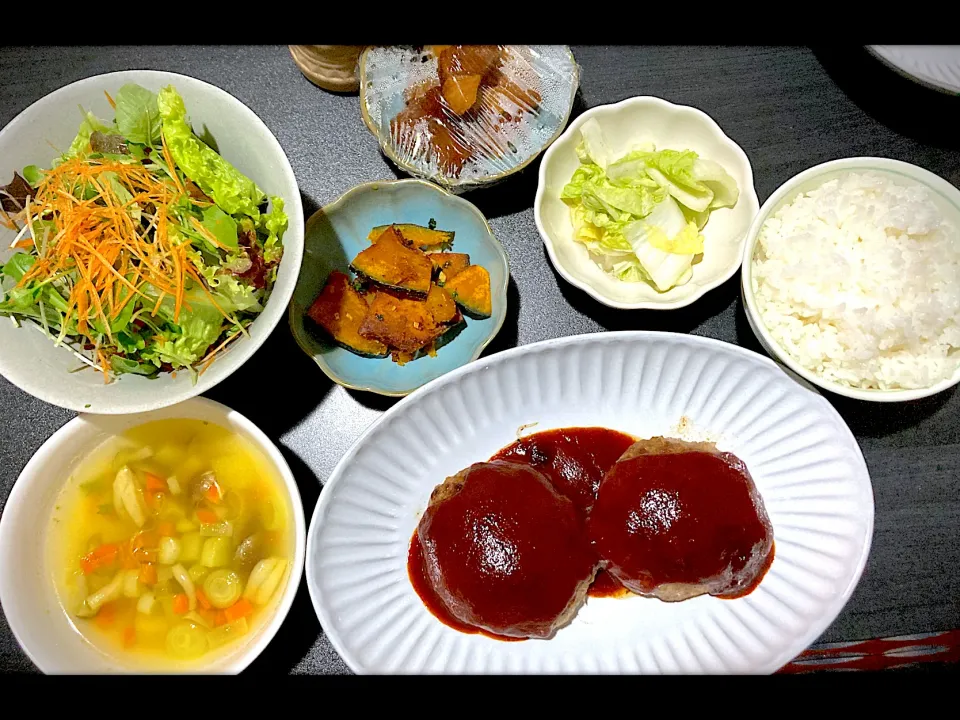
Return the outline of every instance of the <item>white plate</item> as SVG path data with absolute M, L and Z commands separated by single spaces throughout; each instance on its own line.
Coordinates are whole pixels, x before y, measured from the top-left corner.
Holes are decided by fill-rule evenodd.
M 946 46 L 872 45 L 868 49 L 895 69 L 926 85 L 955 94 L 960 94 L 960 46 Z
M 306 569 L 309 591 L 324 630 L 346 663 L 357 673 L 765 673 L 777 670 L 813 642 L 838 614 L 859 580 L 870 548 L 874 510 L 870 478 L 857 443 L 842 419 L 824 398 L 793 380 L 772 361 L 736 346 L 696 336 L 645 332 L 622 332 L 576 336 L 529 345 L 481 359 L 431 382 L 393 407 L 361 437 L 340 462 L 322 492 L 308 534 Z M 434 486 L 463 467 L 485 459 L 515 440 L 519 426 L 537 421 L 536 431 L 568 426 L 604 426 L 644 437 L 660 434 L 711 440 L 745 460 L 763 497 L 774 528 L 777 555 L 761 585 L 744 599 L 722 600 L 707 596 L 672 604 L 639 597 L 590 599 L 574 620 L 551 639 L 508 642 L 458 632 L 440 623 L 424 606 L 411 585 L 406 570 L 408 544 Z

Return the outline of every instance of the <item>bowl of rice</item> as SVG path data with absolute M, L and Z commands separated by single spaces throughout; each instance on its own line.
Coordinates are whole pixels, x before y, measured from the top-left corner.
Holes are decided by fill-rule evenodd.
M 806 170 L 785 183 L 763 204 L 748 234 L 741 270 L 746 316 L 759 341 L 772 356 L 802 378 L 833 393 L 861 400 L 887 402 L 915 400 L 935 394 L 960 383 L 960 190 L 933 173 L 916 166 L 891 159 L 863 157 L 831 161 Z

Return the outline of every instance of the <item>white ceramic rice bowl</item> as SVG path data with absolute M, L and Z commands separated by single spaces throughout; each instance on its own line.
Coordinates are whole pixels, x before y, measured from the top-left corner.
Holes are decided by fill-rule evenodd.
M 915 165 L 887 158 L 858 157 L 829 161 L 803 171 L 780 186 L 764 203 L 750 228 L 743 250 L 741 281 L 745 313 L 751 328 L 763 347 L 773 358 L 810 383 L 836 394 L 854 399 L 877 402 L 899 402 L 915 400 L 934 395 L 960 383 L 960 367 L 955 371 L 952 377 L 925 388 L 888 390 L 856 388 L 826 379 L 802 365 L 780 345 L 763 323 L 752 285 L 752 263 L 761 229 L 765 221 L 801 194 L 813 190 L 828 181 L 853 172 L 880 173 L 926 186 L 938 208 L 956 227 L 960 228 L 960 190 L 939 176 Z

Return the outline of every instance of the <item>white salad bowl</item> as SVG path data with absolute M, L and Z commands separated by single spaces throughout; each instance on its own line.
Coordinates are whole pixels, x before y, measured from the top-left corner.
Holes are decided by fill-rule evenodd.
M 762 320 L 755 296 L 752 271 L 760 231 L 766 220 L 803 193 L 811 191 L 826 182 L 853 172 L 871 172 L 890 176 L 893 181 L 907 181 L 925 186 L 938 209 L 956 227 L 960 227 L 960 190 L 939 176 L 915 165 L 887 158 L 857 157 L 829 161 L 805 170 L 784 183 L 764 202 L 749 231 L 743 249 L 741 281 L 746 317 L 754 333 L 763 347 L 773 358 L 810 383 L 836 394 L 859 400 L 879 402 L 895 402 L 916 400 L 936 394 L 960 383 L 960 368 L 948 379 L 926 388 L 881 390 L 856 388 L 826 379 L 804 366 L 784 349 L 769 331 Z
M 26 654 L 40 670 L 48 674 L 141 673 L 151 669 L 130 659 L 106 654 L 84 639 L 58 601 L 47 543 L 55 503 L 68 478 L 91 452 L 111 437 L 142 424 L 163 419 L 195 419 L 217 424 L 245 438 L 274 466 L 287 496 L 294 538 L 294 554 L 286 586 L 270 614 L 245 640 L 225 654 L 185 667 L 184 672 L 232 674 L 241 672 L 265 649 L 283 622 L 298 590 L 304 563 L 306 527 L 301 499 L 294 476 L 275 444 L 247 418 L 219 403 L 203 398 L 194 398 L 175 407 L 135 415 L 113 416 L 82 414 L 67 423 L 47 440 L 21 471 L 0 518 L 0 603 L 10 628 Z
M 242 365 L 261 345 L 282 318 L 294 290 L 302 259 L 304 225 L 301 199 L 292 168 L 276 138 L 255 113 L 227 92 L 200 80 L 169 72 L 134 70 L 94 76 L 68 85 L 33 103 L 0 131 L 0 183 L 5 183 L 28 164 L 47 168 L 59 150 L 69 147 L 82 120 L 78 105 L 104 119 L 114 118 L 104 92 L 113 94 L 126 83 L 135 83 L 153 91 L 172 84 L 183 97 L 190 120 L 198 134 L 214 137 L 221 155 L 251 179 L 266 193 L 283 198 L 290 225 L 283 237 L 284 252 L 273 291 L 262 313 L 249 328 L 249 337 L 238 340 L 221 354 L 194 383 L 189 372 L 165 373 L 154 379 L 128 374 L 107 385 L 100 373 L 90 370 L 70 372 L 82 364 L 67 348 L 55 347 L 51 339 L 27 326 L 17 327 L 6 318 L 0 318 L 0 373 L 20 389 L 46 402 L 80 412 L 115 414 L 142 412 L 169 406 L 208 391 Z M 16 234 L 0 225 L 0 263 L 5 262 L 14 251 L 8 248 Z
M 540 167 L 538 187 L 534 205 L 535 222 L 554 267 L 563 278 L 605 305 L 621 309 L 674 309 L 689 305 L 733 276 L 738 269 L 747 232 L 759 208 L 750 162 L 742 149 L 726 136 L 714 120 L 698 109 L 674 104 L 656 97 L 641 96 L 589 109 L 579 116 L 545 153 Z M 717 162 L 736 180 L 740 194 L 736 206 L 713 211 L 704 229 L 705 247 L 702 260 L 693 266 L 693 276 L 689 282 L 661 293 L 645 282 L 630 283 L 622 281 L 604 272 L 590 257 L 586 247 L 574 239 L 569 207 L 560 199 L 560 193 L 580 164 L 576 151 L 580 138 L 580 127 L 591 118 L 596 119 L 614 158 L 624 154 L 635 144 L 651 142 L 659 149 L 694 150 L 702 157 Z

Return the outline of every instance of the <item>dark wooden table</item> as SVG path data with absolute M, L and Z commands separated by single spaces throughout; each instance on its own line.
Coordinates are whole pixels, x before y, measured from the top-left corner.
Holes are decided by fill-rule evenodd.
M 803 48 L 609 47 L 573 47 L 582 69 L 581 92 L 575 111 L 637 95 L 652 95 L 705 110 L 745 150 L 753 166 L 757 192 L 762 202 L 789 177 L 817 163 L 848 156 L 885 156 L 921 165 L 960 186 L 960 99 L 921 88 L 889 71 L 859 49 L 818 51 Z M 821 638 L 825 643 L 960 629 L 960 392 L 946 392 L 925 401 L 888 406 L 830 398 L 858 437 L 873 479 L 877 514 L 872 553 L 863 577 L 849 604 Z M 96 74 L 125 69 L 159 69 L 195 76 L 225 89 L 253 109 L 278 137 L 295 171 L 308 215 L 359 182 L 398 176 L 363 125 L 356 95 L 338 96 L 317 89 L 301 76 L 285 47 L 0 48 L 0 125 L 5 125 L 30 104 L 67 83 Z M 671 312 L 611 311 L 565 283 L 553 270 L 534 225 L 532 209 L 538 165 L 505 183 L 467 196 L 484 212 L 509 255 L 512 273 L 509 316 L 490 352 L 559 336 L 619 329 L 671 330 L 714 337 L 762 352 L 744 318 L 737 276 L 690 307 Z M 324 482 L 347 447 L 394 401 L 335 387 L 295 345 L 283 322 L 253 359 L 209 395 L 247 415 L 278 443 L 297 476 L 308 518 Z M 39 402 L 0 378 L 0 508 L 27 459 L 73 413 Z M 250 671 L 341 674 L 348 670 L 327 641 L 312 610 L 304 580 L 287 622 Z M 0 670 L 34 670 L 0 618 Z M 0 174 L 11 172 L 0 157 Z

